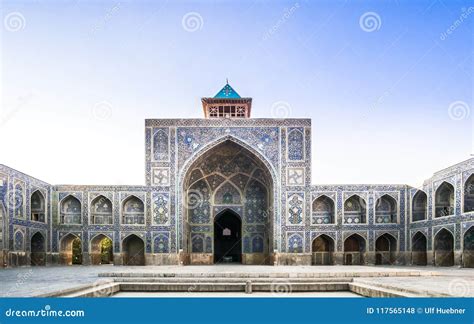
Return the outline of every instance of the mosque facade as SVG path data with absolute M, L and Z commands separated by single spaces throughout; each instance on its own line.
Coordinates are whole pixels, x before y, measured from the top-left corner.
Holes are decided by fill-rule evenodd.
M 252 98 L 243 98 L 227 83 L 216 96 L 202 98 L 203 119 L 145 119 L 145 184 L 141 186 L 56 185 L 45 182 L 0 164 L 0 267 L 59 264 L 174 265 L 234 263 L 253 265 L 351 265 L 400 264 L 474 267 L 474 157 L 437 172 L 419 188 L 397 184 L 311 185 L 311 119 L 251 118 Z

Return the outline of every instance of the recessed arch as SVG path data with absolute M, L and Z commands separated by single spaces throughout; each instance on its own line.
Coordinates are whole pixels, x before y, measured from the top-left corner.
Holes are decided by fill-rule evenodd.
M 31 212 L 30 213 L 30 219 L 33 221 L 39 222 L 43 222 L 43 224 L 46 220 L 46 207 L 45 198 L 43 194 L 40 190 L 36 190 L 31 194 L 30 199 Z
M 423 266 L 427 265 L 427 238 L 425 234 L 419 231 L 418 231 L 412 236 L 411 243 L 411 254 L 412 264 L 414 265 L 418 265 Z
M 31 244 L 30 255 L 31 265 L 34 266 L 42 266 L 46 264 L 46 247 L 45 238 L 41 232 L 37 232 L 31 237 L 31 241 L 30 244 Z
M 435 217 L 440 217 L 454 215 L 454 189 L 453 185 L 447 182 L 443 182 L 437 189 L 435 195 Z
M 329 197 L 325 195 L 322 195 L 313 200 L 312 205 L 312 224 L 335 224 L 335 205 L 334 200 Z
M 474 268 L 474 225 L 470 225 L 472 226 L 464 233 L 463 238 L 463 266 L 466 267 L 470 268 Z
M 375 223 L 397 223 L 398 219 L 397 205 L 397 201 L 389 195 L 386 194 L 377 199 L 375 206 Z
M 333 238 L 325 234 L 321 234 L 314 239 L 312 243 L 312 265 L 329 265 L 333 264 L 333 255 L 335 243 Z
M 375 244 L 376 257 L 375 262 L 376 265 L 394 264 L 396 256 L 397 248 L 397 240 L 394 236 L 389 233 L 385 233 L 377 237 Z
M 474 174 L 473 172 L 468 178 L 464 184 L 464 188 L 463 207 L 463 212 L 466 213 L 470 212 L 474 212 Z
M 60 224 L 82 224 L 82 205 L 79 199 L 71 195 L 64 197 L 60 202 Z
M 363 198 L 356 194 L 353 195 L 344 201 L 344 223 L 349 224 L 362 224 L 366 223 L 366 217 L 367 211 L 366 206 L 367 206 L 366 202 Z
M 77 235 L 73 233 L 69 233 L 62 237 L 59 243 L 60 249 L 60 263 L 67 265 L 78 265 L 82 264 L 82 239 Z
M 454 266 L 454 237 L 452 233 L 445 228 L 443 228 L 438 231 L 434 237 L 434 251 L 435 265 L 440 266 Z
M 91 224 L 98 225 L 109 225 L 113 224 L 113 208 L 112 201 L 103 195 L 99 195 L 91 201 L 90 210 L 90 218 Z
M 131 234 L 124 238 L 122 242 L 123 265 L 132 265 L 136 266 L 141 265 L 145 265 L 145 245 L 143 239 L 135 234 Z
M 427 218 L 427 200 L 427 196 L 425 192 L 421 190 L 418 190 L 413 197 L 412 206 L 412 221 L 417 221 L 426 220 Z
M 365 262 L 366 240 L 360 235 L 355 233 L 347 237 L 344 241 L 344 265 L 363 265 Z
M 130 195 L 123 200 L 121 205 L 122 217 L 122 224 L 139 225 L 145 225 L 145 206 L 143 201 L 138 197 L 134 195 Z
M 91 264 L 95 265 L 106 264 L 113 264 L 113 240 L 109 235 L 100 233 L 92 237 L 90 241 L 91 259 Z
M 193 158 L 186 162 L 180 181 L 183 186 L 181 201 L 183 201 L 183 212 L 182 225 L 184 250 L 190 254 L 190 263 L 214 263 L 214 250 L 216 246 L 213 242 L 214 234 L 208 231 L 194 231 L 198 226 L 207 229 L 211 229 L 216 215 L 229 207 L 235 210 L 239 209 L 242 223 L 242 263 L 261 264 L 269 261 L 269 252 L 273 243 L 273 223 L 274 211 L 272 207 L 274 199 L 274 186 L 273 169 L 267 166 L 268 161 L 259 159 L 260 153 L 254 153 L 254 149 L 238 140 L 228 137 L 198 151 L 202 154 L 195 154 Z

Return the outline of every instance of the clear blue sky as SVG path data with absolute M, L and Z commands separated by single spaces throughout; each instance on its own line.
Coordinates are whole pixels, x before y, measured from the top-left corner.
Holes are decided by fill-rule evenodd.
M 0 162 L 52 183 L 103 184 L 144 184 L 144 118 L 202 118 L 200 97 L 214 95 L 225 83 L 225 78 L 243 96 L 254 97 L 253 117 L 271 117 L 273 103 L 285 101 L 288 117 L 312 118 L 313 127 L 312 148 L 313 183 L 403 183 L 418 185 L 435 171 L 466 159 L 473 153 L 473 38 L 474 10 L 470 1 L 260 1 L 72 1 L 2 1 L 1 68 Z M 456 22 L 464 12 L 465 17 L 460 24 Z M 360 18 L 372 11 L 367 20 Z M 442 36 L 451 27 L 452 33 Z

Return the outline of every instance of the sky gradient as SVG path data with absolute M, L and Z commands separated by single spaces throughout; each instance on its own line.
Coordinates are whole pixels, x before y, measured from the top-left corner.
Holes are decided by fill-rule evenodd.
M 314 184 L 363 183 L 401 183 L 418 186 L 434 172 L 467 159 L 474 153 L 473 115 L 474 9 L 469 1 L 220 1 L 2 1 L 1 62 L 0 162 L 53 184 L 144 184 L 144 118 L 203 118 L 200 97 L 215 95 L 227 80 L 241 96 L 253 98 L 252 116 L 256 118 L 287 117 L 312 119 L 312 175 Z

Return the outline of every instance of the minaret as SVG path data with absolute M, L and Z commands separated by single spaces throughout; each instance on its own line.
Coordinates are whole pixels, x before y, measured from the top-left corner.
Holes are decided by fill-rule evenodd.
M 231 118 L 250 118 L 252 98 L 242 98 L 228 83 L 213 97 L 205 97 L 201 99 L 202 102 L 204 115 L 206 119 Z

